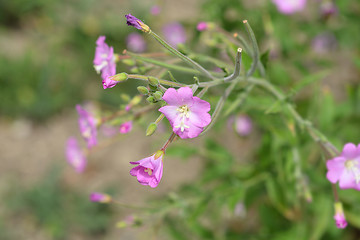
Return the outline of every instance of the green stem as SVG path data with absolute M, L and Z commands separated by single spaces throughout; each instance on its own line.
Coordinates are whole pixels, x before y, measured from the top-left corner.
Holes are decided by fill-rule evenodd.
M 184 87 L 188 85 L 184 84 L 183 84 L 162 79 L 158 79 L 161 85 L 162 84 L 167 86 L 176 87 Z M 144 75 L 132 74 L 128 74 L 128 78 L 131 79 L 135 79 L 139 80 L 148 81 L 149 76 Z
M 238 48 L 235 62 L 235 66 L 233 74 L 223 79 L 224 82 L 229 82 L 235 79 L 240 75 L 241 63 L 241 55 L 242 49 L 240 48 Z
M 188 57 L 184 55 L 170 45 L 155 33 L 154 32 L 150 30 L 149 34 L 162 45 L 173 54 L 181 59 L 188 64 L 196 69 L 204 75 L 211 79 L 215 79 L 215 77 L 210 74 L 212 73 L 209 72 L 200 65 Z
M 253 61 L 251 66 L 249 70 L 246 75 L 247 76 L 251 76 L 255 71 L 258 65 L 259 59 L 259 50 L 258 45 L 256 40 L 255 35 L 250 25 L 247 20 L 244 20 L 243 23 L 244 23 L 248 34 L 252 44 L 253 48 Z
M 239 78 L 238 80 L 232 81 L 231 85 L 227 87 L 225 91 L 220 99 L 217 104 L 213 113 L 211 117 L 211 121 L 209 125 L 205 128 L 201 134 L 202 135 L 206 132 L 213 126 L 217 119 L 223 107 L 226 100 L 236 85 L 239 81 Z

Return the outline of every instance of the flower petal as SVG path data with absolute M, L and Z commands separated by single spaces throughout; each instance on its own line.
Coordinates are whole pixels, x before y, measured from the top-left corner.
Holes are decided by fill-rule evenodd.
M 176 106 L 163 106 L 165 107 L 161 107 L 158 111 L 162 112 L 166 117 L 169 121 L 172 126 L 177 119 L 179 114 L 179 111 L 177 111 L 178 107 Z
M 347 143 L 344 147 L 342 153 L 340 154 L 349 160 L 350 159 L 351 159 L 355 158 L 357 154 L 357 147 L 352 143 Z
M 193 104 L 190 108 L 191 111 L 194 112 L 198 113 L 199 112 L 209 112 L 211 108 L 210 103 L 197 97 L 193 97 Z
M 162 98 L 168 105 L 171 105 L 180 106 L 182 103 L 178 93 L 174 88 L 170 88 L 166 90 Z
M 342 189 L 355 188 L 356 186 L 354 177 L 352 172 L 346 170 L 344 171 L 343 171 L 339 181 L 339 187 Z

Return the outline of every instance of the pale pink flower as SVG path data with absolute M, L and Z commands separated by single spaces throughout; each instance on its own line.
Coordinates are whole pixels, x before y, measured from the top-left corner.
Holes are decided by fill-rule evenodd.
M 305 8 L 307 0 L 272 0 L 272 1 L 277 7 L 278 11 L 284 14 L 292 14 L 296 12 L 301 11 Z
M 113 47 L 109 47 L 105 42 L 105 36 L 101 36 L 97 39 L 96 44 L 97 44 L 95 52 L 95 56 L 94 61 L 93 60 L 95 70 L 99 73 L 101 72 L 101 76 L 104 80 L 107 76 L 113 76 L 116 72 L 116 66 L 114 52 Z
M 334 218 L 337 228 L 341 228 L 342 229 L 346 228 L 347 224 L 347 222 L 344 213 L 343 209 L 342 204 L 341 202 L 335 202 L 334 206 L 335 208 L 335 213 Z
M 173 88 L 169 88 L 164 94 L 162 98 L 168 105 L 164 106 L 158 110 L 163 113 L 169 121 L 172 127 L 174 132 L 182 138 L 194 138 L 198 136 L 203 130 L 211 121 L 211 117 L 209 113 L 210 109 L 210 104 L 204 100 L 201 99 L 193 95 L 192 90 L 188 87 L 182 87 L 177 90 Z
M 110 195 L 97 192 L 92 192 L 94 193 L 91 193 L 90 197 L 90 201 L 94 202 L 107 203 L 111 202 L 112 201 L 112 197 Z
M 88 146 L 89 149 L 97 144 L 97 134 L 96 123 L 97 121 L 94 115 L 89 112 L 79 105 L 76 105 L 76 108 L 79 115 L 78 124 L 79 122 L 79 128 L 81 133 L 83 137 L 87 142 Z
M 151 7 L 150 12 L 152 15 L 159 15 L 161 11 L 161 10 L 160 6 L 156 5 L 155 5 Z
M 80 148 L 77 141 L 74 137 L 70 137 L 67 142 L 66 145 L 66 154 L 67 162 L 74 168 L 76 172 L 81 173 L 84 171 L 87 164 L 87 161 L 84 153 Z
M 206 22 L 202 21 L 198 23 L 197 26 L 197 30 L 199 31 L 203 31 L 207 30 L 208 26 L 208 24 Z
M 135 167 L 130 170 L 130 175 L 135 176 L 136 176 L 139 183 L 143 185 L 148 185 L 153 188 L 157 187 L 161 180 L 163 172 L 163 157 L 164 153 L 163 151 L 159 151 L 154 154 L 149 157 L 148 157 L 136 162 L 129 162 L 132 164 L 137 164 L 139 165 Z
M 132 129 L 132 121 L 127 121 L 129 122 L 126 122 L 120 125 L 119 130 L 119 131 L 121 134 L 125 134 L 131 131 Z
M 164 26 L 163 31 L 163 33 L 167 42 L 174 47 L 175 47 L 179 44 L 182 44 L 186 42 L 187 36 L 186 38 L 186 33 L 184 28 L 180 23 L 174 22 L 176 23 L 171 23 Z
M 237 115 L 234 120 L 234 124 L 235 130 L 240 136 L 246 136 L 250 134 L 252 130 L 252 121 L 250 117 L 246 115 L 240 114 L 242 115 Z
M 327 161 L 326 164 L 328 171 L 326 176 L 329 181 L 334 184 L 338 182 L 341 189 L 345 189 L 352 188 L 360 191 L 360 144 L 357 146 L 352 143 L 347 143 L 344 147 L 340 155 L 334 158 Z
M 146 49 L 146 43 L 142 35 L 134 32 L 135 33 L 131 33 L 128 35 L 126 40 L 127 48 L 128 49 L 131 51 L 138 53 L 144 52 Z

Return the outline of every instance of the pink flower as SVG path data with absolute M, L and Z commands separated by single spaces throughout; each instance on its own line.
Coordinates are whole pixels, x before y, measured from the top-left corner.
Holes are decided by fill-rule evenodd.
M 164 152 L 160 150 L 154 154 L 149 157 L 148 157 L 136 162 L 129 162 L 132 164 L 137 164 L 139 165 L 131 169 L 130 174 L 130 175 L 135 176 L 136 176 L 139 183 L 143 185 L 148 185 L 153 188 L 157 187 L 161 180 L 163 172 L 163 158 Z
M 179 23 L 175 22 L 176 23 L 171 23 L 164 26 L 163 31 L 165 38 L 168 43 L 174 47 L 176 47 L 178 44 L 185 43 L 187 38 L 186 35 L 184 27 Z
M 208 27 L 206 22 L 202 21 L 198 23 L 197 28 L 198 31 L 203 31 L 207 30 Z
M 246 115 L 239 115 L 237 116 L 236 116 L 234 121 L 235 131 L 241 136 L 246 136 L 250 134 L 252 130 L 252 121 L 250 117 Z
M 339 181 L 339 187 L 342 189 L 354 188 L 352 189 L 360 190 L 360 144 L 357 146 L 352 143 L 347 143 L 344 147 L 342 152 L 339 156 L 332 159 L 328 160 L 326 164 L 328 171 L 326 176 L 329 181 L 334 184 Z
M 131 131 L 132 129 L 132 121 L 127 121 L 129 122 L 126 122 L 120 125 L 119 130 L 119 131 L 121 134 L 125 134 Z
M 126 40 L 127 48 L 131 51 L 138 53 L 144 52 L 146 49 L 146 43 L 142 35 L 138 33 L 132 33 L 128 35 Z
M 341 202 L 335 202 L 334 206 L 335 208 L 335 213 L 334 217 L 335 221 L 337 227 L 343 229 L 347 226 L 347 222 L 345 217 L 343 209 L 342 204 Z
M 87 161 L 85 155 L 81 149 L 80 149 L 77 141 L 74 137 L 70 137 L 67 142 L 66 145 L 66 154 L 67 162 L 74 168 L 76 172 L 81 173 L 84 171 L 87 164 Z
M 150 12 L 152 15 L 159 15 L 161 11 L 161 8 L 157 5 L 155 5 L 151 7 Z
M 90 201 L 94 202 L 107 203 L 108 203 L 112 201 L 112 199 L 110 195 L 96 192 L 92 193 L 91 193 L 90 197 Z
M 78 120 L 80 131 L 83 137 L 87 142 L 88 146 L 88 148 L 90 148 L 96 145 L 97 141 L 96 136 L 97 138 L 96 120 L 94 116 L 79 105 L 76 105 L 76 108 L 79 115 L 79 120 Z
M 163 107 L 158 110 L 163 113 L 169 121 L 172 127 L 174 132 L 182 138 L 194 138 L 198 136 L 203 130 L 211 121 L 211 117 L 209 113 L 210 109 L 210 104 L 207 102 L 197 97 L 194 97 L 192 91 L 189 87 L 182 87 L 177 90 L 173 88 L 169 88 L 164 94 L 162 98 L 168 105 Z
M 96 44 L 97 44 L 95 52 L 95 56 L 94 61 L 93 60 L 95 70 L 99 73 L 101 72 L 101 76 L 104 80 L 107 76 L 113 76 L 116 72 L 116 66 L 114 52 L 113 47 L 109 47 L 105 42 L 105 36 L 101 36 L 97 39 Z
M 306 5 L 306 0 L 272 0 L 272 1 L 277 7 L 278 11 L 284 14 L 292 14 L 296 12 L 300 11 L 304 9 Z

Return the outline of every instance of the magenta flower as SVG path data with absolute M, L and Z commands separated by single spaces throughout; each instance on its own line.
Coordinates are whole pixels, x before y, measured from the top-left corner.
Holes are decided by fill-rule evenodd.
M 67 142 L 66 145 L 66 154 L 67 162 L 74 168 L 76 172 L 81 173 L 84 171 L 87 164 L 87 161 L 85 155 L 81 149 L 80 148 L 77 141 L 74 137 L 70 137 Z
M 104 77 L 102 81 L 103 87 L 103 89 L 112 88 L 120 82 L 121 81 L 117 81 L 113 80 L 113 77 L 115 77 L 111 75 L 110 77 L 109 75 L 105 77 L 105 79 Z
M 344 147 L 342 152 L 339 156 L 332 159 L 328 160 L 326 164 L 328 171 L 326 176 L 329 181 L 334 184 L 339 181 L 339 187 L 342 189 L 354 188 L 352 189 L 360 190 L 360 144 L 357 146 L 352 143 L 347 143 Z
M 160 6 L 156 5 L 155 5 L 151 7 L 150 12 L 151 14 L 155 16 L 155 15 L 159 15 L 161 11 L 161 10 Z
M 198 23 L 197 26 L 197 30 L 199 31 L 203 31 L 207 30 L 208 27 L 206 22 L 202 21 Z
M 320 13 L 323 18 L 325 18 L 325 19 L 337 14 L 338 14 L 338 9 L 334 2 L 330 1 L 323 1 L 320 6 Z
M 209 113 L 210 109 L 210 104 L 207 102 L 197 97 L 193 96 L 192 90 L 188 87 L 182 87 L 177 90 L 173 88 L 169 88 L 164 94 L 162 98 L 168 105 L 164 106 L 158 110 L 163 113 L 169 121 L 172 127 L 174 132 L 182 138 L 194 138 L 198 136 L 203 130 L 211 121 L 211 117 Z
M 93 63 L 94 63 L 94 67 L 98 74 L 101 72 L 101 76 L 104 80 L 107 76 L 113 76 L 116 72 L 116 68 L 115 57 L 113 47 L 109 47 L 105 42 L 105 36 L 101 36 L 97 39 L 96 44 L 97 44 L 95 52 L 95 57 Z
M 78 124 L 79 122 L 79 128 L 81 133 L 83 137 L 87 142 L 88 146 L 89 149 L 97 144 L 97 138 L 96 140 L 97 135 L 96 122 L 97 121 L 94 116 L 79 105 L 76 105 L 76 108 L 79 115 Z
M 138 53 L 144 52 L 146 49 L 146 43 L 142 35 L 138 33 L 132 33 L 127 36 L 126 44 L 127 42 L 127 48 L 131 51 Z
M 334 217 L 335 221 L 337 227 L 343 229 L 347 226 L 347 222 L 345 217 L 343 209 L 342 204 L 341 202 L 335 202 L 334 206 L 335 208 L 335 213 Z
M 132 129 L 132 121 L 127 121 L 129 122 L 126 122 L 120 125 L 119 130 L 119 131 L 121 134 L 125 134 L 131 131 Z
M 110 195 L 96 192 L 92 193 L 91 193 L 90 197 L 90 201 L 94 202 L 107 203 L 108 203 L 112 201 L 112 199 Z
M 143 30 L 142 26 L 140 25 L 145 24 L 143 22 L 134 16 L 130 15 L 132 14 L 129 14 L 125 15 L 125 16 L 127 20 L 127 25 L 132 26 L 140 30 Z
M 272 0 L 272 1 L 277 7 L 278 11 L 284 14 L 292 14 L 296 12 L 301 11 L 305 8 L 306 4 L 306 0 Z
M 139 165 L 135 167 L 130 170 L 130 175 L 135 176 L 136 176 L 139 183 L 143 185 L 148 185 L 153 188 L 157 187 L 161 180 L 163 172 L 163 157 L 164 153 L 163 151 L 159 151 L 154 154 L 149 157 L 148 157 L 136 162 L 129 162 L 132 164 L 137 164 Z
M 168 43 L 174 47 L 175 47 L 179 44 L 185 43 L 187 38 L 186 35 L 186 33 L 184 27 L 179 23 L 172 23 L 165 26 L 164 25 L 163 31 L 165 38 Z
M 235 131 L 241 136 L 246 136 L 250 134 L 252 130 L 252 121 L 250 117 L 246 115 L 239 115 L 235 117 L 234 121 Z

